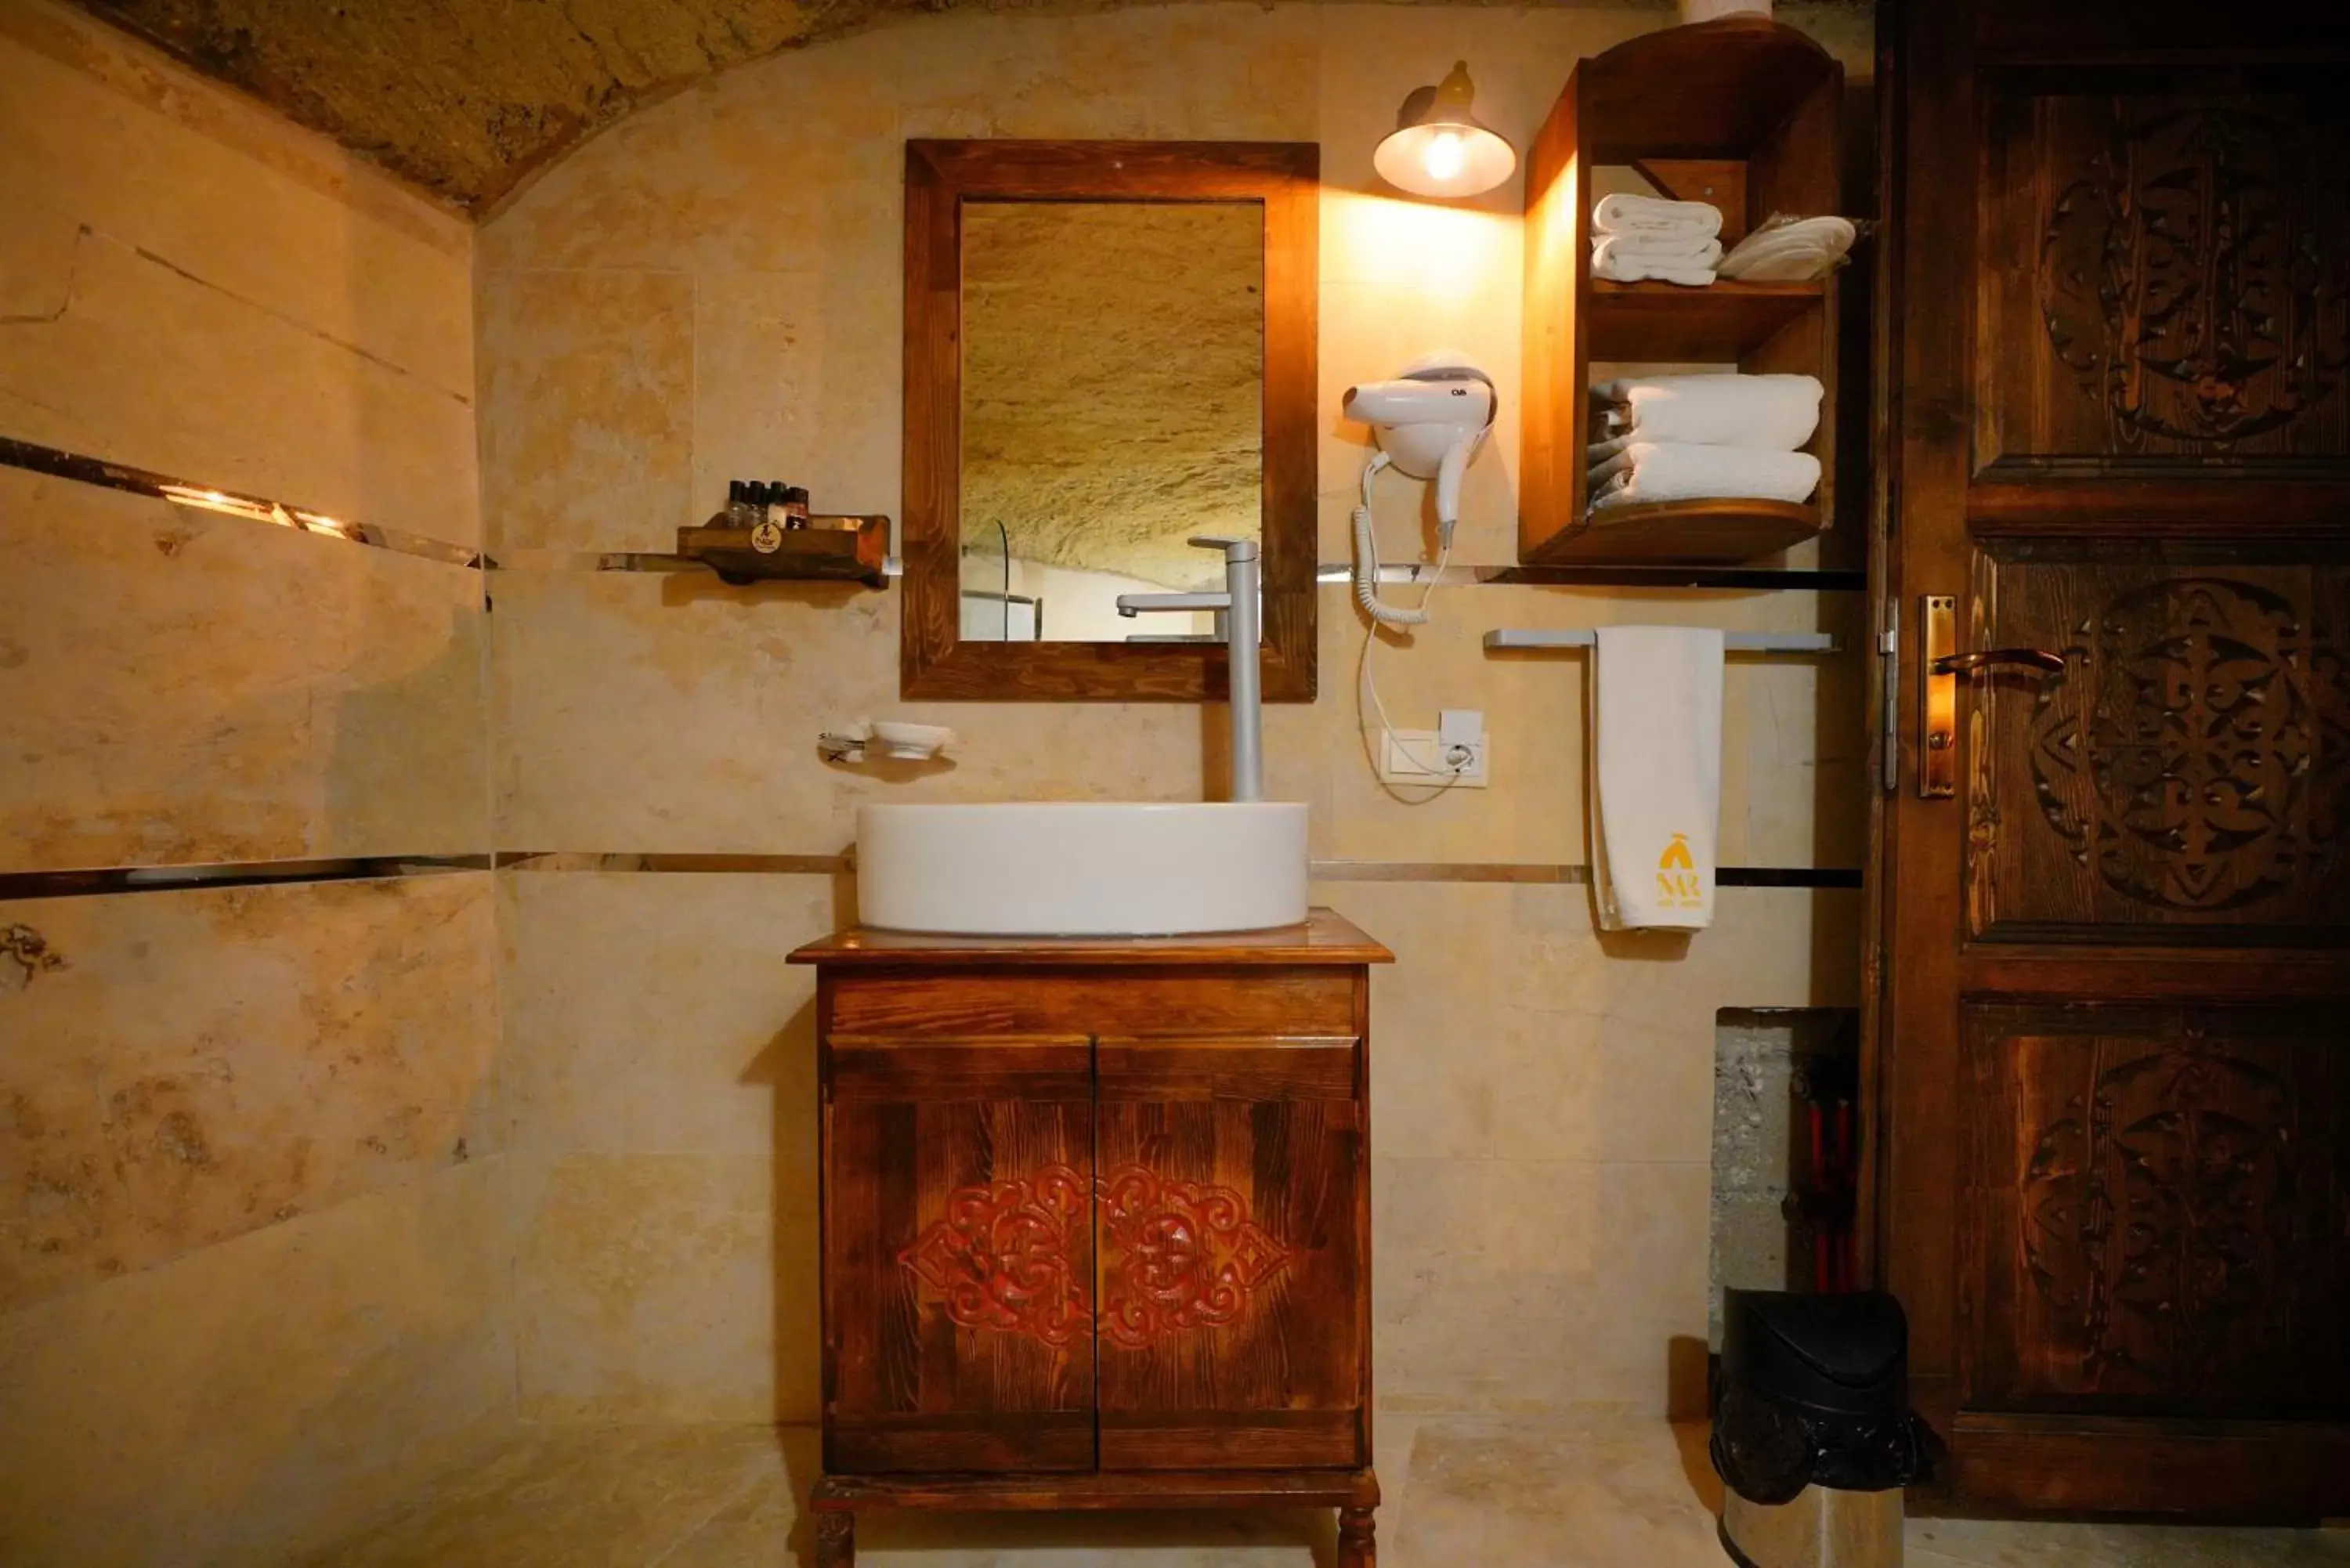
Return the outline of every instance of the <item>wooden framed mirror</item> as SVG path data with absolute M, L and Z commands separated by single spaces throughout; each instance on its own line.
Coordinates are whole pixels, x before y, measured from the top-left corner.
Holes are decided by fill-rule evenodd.
M 1225 694 L 1227 659 L 1210 613 L 1118 616 L 1119 593 L 1222 590 L 1222 556 L 1185 545 L 1194 535 L 1257 536 L 1263 548 L 1263 693 L 1268 701 L 1312 701 L 1315 690 L 1315 444 L 1318 147 L 1294 143 L 912 140 L 907 144 L 901 695 L 923 700 L 1195 701 Z

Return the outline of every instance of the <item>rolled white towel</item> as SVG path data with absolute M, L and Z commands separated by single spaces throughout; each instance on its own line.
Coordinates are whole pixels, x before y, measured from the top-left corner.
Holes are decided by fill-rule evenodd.
M 1825 389 L 1817 379 L 1804 374 L 1707 375 L 1617 379 L 1593 388 L 1596 400 L 1622 406 L 1607 413 L 1605 428 L 1609 434 L 1629 434 L 1643 441 L 1668 441 L 1788 452 L 1803 446 L 1815 431 Z
M 1717 269 L 1724 275 L 1752 281 L 1804 281 L 1823 276 L 1834 268 L 1853 244 L 1857 232 L 1850 220 L 1835 216 L 1822 216 L 1768 225 L 1744 237 Z
M 1721 211 L 1711 203 L 1674 201 L 1627 194 L 1617 194 L 1603 198 L 1593 209 L 1593 227 L 1605 234 L 1692 234 L 1710 238 L 1718 235 L 1723 220 Z
M 1594 508 L 1642 504 L 1704 499 L 1757 499 L 1800 504 L 1811 496 L 1820 481 L 1819 460 L 1804 452 L 1761 452 L 1728 447 L 1673 442 L 1655 443 L 1637 442 L 1602 466 L 1612 471 L 1596 484 L 1590 504 Z
M 1724 252 L 1719 239 L 1690 234 L 1665 236 L 1638 234 L 1595 235 L 1592 244 L 1595 268 L 1617 256 L 1639 262 L 1711 267 L 1721 260 Z

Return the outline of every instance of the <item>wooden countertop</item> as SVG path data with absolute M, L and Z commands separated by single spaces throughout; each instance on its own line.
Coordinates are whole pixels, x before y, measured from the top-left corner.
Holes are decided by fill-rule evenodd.
M 858 927 L 840 931 L 798 949 L 788 958 L 792 963 L 875 966 L 916 963 L 925 966 L 1122 966 L 1360 964 L 1393 962 L 1394 954 L 1333 910 L 1316 907 L 1303 924 L 1249 931 L 1158 937 L 980 937 L 926 934 Z

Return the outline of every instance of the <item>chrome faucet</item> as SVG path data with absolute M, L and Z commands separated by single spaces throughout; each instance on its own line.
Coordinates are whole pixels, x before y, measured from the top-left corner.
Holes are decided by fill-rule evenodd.
M 1224 553 L 1227 587 L 1223 593 L 1128 594 L 1117 597 L 1118 613 L 1129 618 L 1143 611 L 1214 611 L 1229 653 L 1229 704 L 1231 715 L 1231 800 L 1252 803 L 1263 799 L 1261 661 L 1261 553 L 1257 541 L 1221 536 L 1196 536 L 1188 545 Z

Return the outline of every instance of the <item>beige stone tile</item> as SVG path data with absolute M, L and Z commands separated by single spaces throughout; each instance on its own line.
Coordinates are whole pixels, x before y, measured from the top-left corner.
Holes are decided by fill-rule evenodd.
M 1667 1409 L 1678 1358 L 1690 1354 L 1675 1340 L 1703 1342 L 1707 1320 L 1706 1251 L 1710 1173 L 1701 1166 L 1379 1159 L 1374 1160 L 1375 1359 L 1382 1404 L 1403 1411 L 1464 1410 L 1528 1413 L 1604 1407 L 1661 1417 Z
M 1388 946 L 1398 961 L 1372 970 L 1372 1146 L 1384 1158 L 1710 1162 L 1715 1015 L 1721 1008 L 1854 1005 L 1857 997 L 1853 927 L 1860 901 L 1856 893 L 1731 888 L 1720 894 L 1715 928 L 1687 938 L 1595 932 L 1586 887 L 1463 883 L 1318 882 L 1311 892 Z
M 0 706 L 9 714 L 7 748 L 0 753 L 0 837 L 8 870 L 318 857 L 479 853 L 488 847 L 484 623 L 479 575 L 456 566 L 297 535 L 283 528 L 18 470 L 0 470 L 0 547 L 13 566 L 0 579 Z
M 1148 111 L 1150 139 L 1316 141 L 1320 115 L 1318 71 L 1322 43 L 1322 18 L 1312 8 L 1233 4 L 1203 4 L 1175 11 L 1137 13 L 1136 21 L 1148 16 L 1163 29 Z
M 831 853 L 852 842 L 855 805 L 868 800 L 1201 799 L 1201 711 L 1183 705 L 903 703 L 897 700 L 898 594 L 798 584 L 734 590 L 701 576 L 517 572 L 500 577 L 494 626 L 501 843 L 515 848 Z M 818 732 L 860 717 L 898 718 L 952 726 L 963 739 L 941 763 L 854 767 L 825 763 L 816 751 Z
M 224 291 L 118 239 L 83 226 L 76 238 L 68 289 L 56 313 L 9 326 L 10 353 L 0 360 L 0 421 L 16 438 L 149 469 L 199 484 L 265 496 L 352 519 L 464 543 L 479 538 L 472 401 L 241 296 Z M 60 214 L 35 219 L 51 233 Z
M 787 1160 L 777 1156 L 666 1154 L 530 1157 L 516 1183 L 516 1298 L 520 1403 L 526 1419 L 725 1420 L 813 1419 L 816 1400 L 816 1215 L 811 1160 Z
M 1492 434 L 1464 476 L 1453 559 L 1469 565 L 1515 561 L 1519 443 L 1520 340 L 1515 309 L 1517 237 L 1487 218 L 1413 203 L 1388 203 L 1377 215 L 1333 236 L 1336 245 L 1368 248 L 1382 243 L 1421 260 L 1421 275 L 1409 282 L 1323 282 L 1317 406 L 1321 554 L 1328 559 L 1350 559 L 1349 517 L 1360 493 L 1361 472 L 1373 449 L 1370 428 L 1342 417 L 1344 393 L 1351 385 L 1393 378 L 1423 356 L 1440 350 L 1465 358 L 1494 379 L 1501 391 Z M 1374 482 L 1374 515 L 1382 558 L 1399 563 L 1436 558 L 1438 545 L 1432 484 L 1389 469 Z M 1475 223 L 1474 231 L 1456 237 L 1450 229 Z
M 484 224 L 477 243 L 489 268 L 754 269 L 785 270 L 835 267 L 850 274 L 879 265 L 898 276 L 903 157 L 894 86 L 899 71 L 895 34 L 846 39 L 816 50 L 792 50 L 724 73 L 633 113 L 554 165 Z
M 14 212 L 31 202 L 169 261 L 215 288 L 331 339 L 349 344 L 459 400 L 472 398 L 471 244 L 466 225 L 411 197 L 405 223 L 343 198 L 268 159 L 190 127 L 183 117 L 9 38 L 0 44 L 0 195 Z M 173 105 L 207 91 L 183 76 L 157 95 Z M 279 119 L 276 138 L 290 149 L 314 139 Z
M 1437 591 L 1430 625 L 1411 629 L 1408 643 L 1382 639 L 1370 671 L 1390 722 L 1401 729 L 1433 730 L 1440 707 L 1474 707 L 1483 712 L 1491 746 L 1488 789 L 1443 791 L 1383 786 L 1372 770 L 1378 710 L 1357 693 L 1366 621 L 1347 586 L 1326 586 L 1319 600 L 1322 697 L 1315 705 L 1268 708 L 1265 747 L 1271 795 L 1311 803 L 1314 854 L 1336 859 L 1587 863 L 1588 654 L 1488 654 L 1482 642 L 1492 628 L 1565 629 L 1647 621 L 1761 630 L 1833 630 L 1846 651 L 1836 657 L 1731 658 L 1725 668 L 1719 863 L 1727 866 L 1858 867 L 1866 820 L 1858 596 L 1715 590 L 1604 590 L 1481 585 Z M 1407 586 L 1386 588 L 1388 602 L 1416 607 L 1422 590 Z
M 1423 1420 L 1414 1449 L 1411 1507 L 1397 1542 L 1397 1568 L 1424 1568 L 1474 1563 L 1479 1568 L 1717 1568 L 1722 1558 L 1699 1466 L 1663 1422 L 1540 1423 Z
M 542 873 L 501 871 L 503 1053 L 515 1147 L 542 1153 L 695 1152 L 777 1158 L 800 1181 L 812 1183 L 816 1137 L 814 971 L 778 961 L 793 947 L 836 929 L 844 892 L 832 877 L 810 876 Z
M 692 504 L 699 514 L 722 505 L 730 479 L 780 478 L 812 490 L 811 504 L 818 513 L 898 514 L 901 388 L 899 366 L 899 296 L 893 278 L 867 272 L 702 272 L 695 281 Z
M 676 527 L 702 520 L 692 510 L 693 281 L 686 275 L 657 273 L 500 272 L 485 275 L 482 296 L 484 489 L 494 548 L 673 550 Z
M 513 1402 L 505 1251 L 494 1194 L 503 1161 L 494 1158 L 377 1192 L 194 1252 L 173 1263 L 60 1296 L 0 1320 L 0 1542 L 10 1563 L 93 1568 L 163 1563 L 244 1564 L 273 1559 L 279 1545 L 369 1514 L 511 1421 Z
M 501 705 L 501 841 L 533 848 L 831 851 L 853 836 L 853 805 L 861 799 L 1198 799 L 1211 754 L 1221 787 L 1222 713 L 1183 705 L 898 703 L 896 595 L 792 587 L 736 590 L 698 577 L 515 572 L 499 578 L 494 671 Z M 1314 806 L 1314 853 L 1326 858 L 1584 862 L 1581 659 L 1486 657 L 1481 636 L 1492 625 L 1589 625 L 1648 615 L 1736 625 L 1803 623 L 1824 609 L 1803 596 L 1730 596 L 1653 607 L 1630 596 L 1500 587 L 1455 590 L 1417 649 L 1381 649 L 1377 678 L 1396 723 L 1432 725 L 1437 705 L 1481 705 L 1493 738 L 1492 787 L 1415 804 L 1383 791 L 1366 761 L 1351 688 L 1357 623 L 1343 587 L 1322 591 L 1325 696 L 1315 705 L 1275 705 L 1266 719 L 1271 793 Z M 1839 691 L 1847 676 L 1801 659 L 1737 660 L 1728 675 L 1722 862 L 1749 865 L 1857 865 L 1859 771 L 1845 739 L 1859 704 L 1844 705 L 1816 749 L 1808 738 L 1820 686 Z M 886 773 L 826 765 L 813 751 L 819 730 L 860 717 L 898 717 L 952 725 L 963 739 L 945 766 Z
M 1138 8 L 1100 17 L 1026 17 L 1008 27 L 980 15 L 942 16 L 939 26 L 896 29 L 901 133 L 906 137 L 964 138 L 1149 139 L 1158 93 L 1134 90 L 1137 81 L 1159 79 L 1167 67 L 1163 54 L 1183 20 L 1181 14 Z
M 1378 1532 L 1391 1546 L 1402 1524 L 1408 1498 L 1411 1459 L 1422 1417 L 1408 1413 L 1380 1409 L 1374 1413 L 1373 1464 L 1380 1485 L 1381 1501 L 1375 1521 Z
M 584 1568 L 588 1564 L 648 1568 L 653 1563 L 723 1563 L 729 1559 L 674 1555 L 753 1500 L 783 1493 L 783 1446 L 775 1428 L 762 1425 L 598 1425 L 525 1429 L 486 1460 L 447 1472 L 403 1501 L 395 1510 L 301 1559 L 305 1568 Z M 766 1568 L 793 1561 L 781 1552 L 766 1559 Z
M 0 905 L 0 925 L 31 928 L 63 962 L 18 983 L 15 965 L 0 982 L 0 1307 L 15 1307 L 161 1263 L 491 1152 L 495 1144 L 488 1088 L 496 1031 L 490 875 L 455 872 L 445 876 L 59 898 Z

